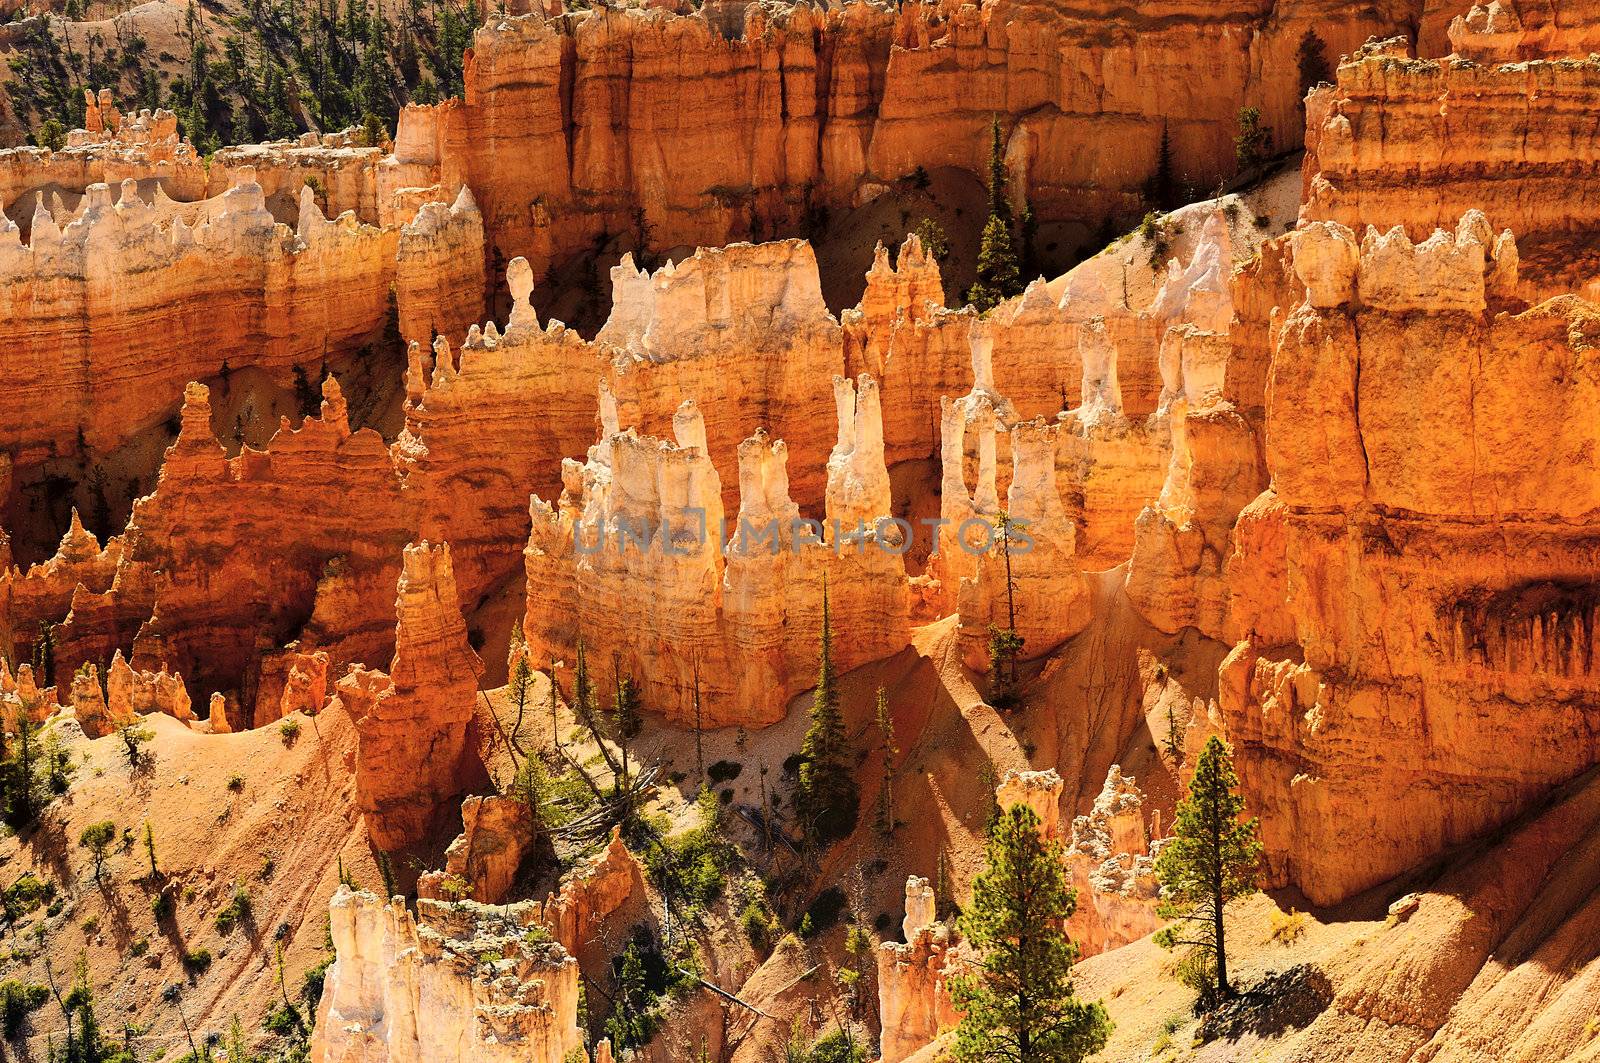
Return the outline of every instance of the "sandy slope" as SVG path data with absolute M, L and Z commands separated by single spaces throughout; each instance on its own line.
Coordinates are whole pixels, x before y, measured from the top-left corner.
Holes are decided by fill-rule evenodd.
M 49 808 L 38 826 L 0 842 L 0 878 L 8 886 L 28 870 L 57 885 L 65 904 L 56 917 L 37 910 L 9 934 L 0 976 L 44 983 L 48 959 L 58 979 L 70 979 L 79 954 L 87 957 L 102 1026 L 118 1035 L 126 1022 L 149 1029 L 136 1039 L 144 1058 L 158 1048 L 188 1051 L 177 1013 L 160 995 L 170 983 L 181 987 L 183 1011 L 196 1031 L 225 1031 L 236 1014 L 247 1032 L 260 1036 L 260 1020 L 275 1004 L 274 940 L 283 925 L 288 990 L 297 993 L 304 971 L 322 960 L 327 900 L 336 885 L 338 861 L 362 883 L 376 886 L 378 875 L 352 803 L 354 728 L 342 712 L 313 719 L 296 715 L 301 734 L 290 744 L 276 726 L 233 735 L 200 735 L 167 716 L 150 717 L 149 767 L 131 773 L 116 735 L 88 742 L 71 722 L 62 726 L 77 765 L 72 789 Z M 77 844 L 84 826 L 106 819 L 133 833 L 130 851 L 114 845 L 101 884 L 94 883 L 90 853 Z M 159 866 L 178 896 L 175 919 L 158 928 L 152 912 L 147 860 L 140 840 L 146 820 L 154 830 Z M 236 881 L 250 892 L 253 921 L 222 936 L 214 926 L 216 914 L 231 900 Z M 40 1052 L 48 1035 L 60 1036 L 61 1017 L 52 1004 L 34 1015 L 29 1042 Z M 214 960 L 204 973 L 186 974 L 181 955 L 208 949 Z M 140 940 L 148 946 L 142 958 L 133 955 Z M 237 792 L 228 786 L 234 775 L 241 777 Z

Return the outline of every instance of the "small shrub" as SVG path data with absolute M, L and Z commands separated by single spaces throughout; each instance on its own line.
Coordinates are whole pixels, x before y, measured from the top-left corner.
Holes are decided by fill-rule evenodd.
M 139 958 L 144 956 L 148 952 L 149 946 L 148 939 L 141 937 L 133 942 L 130 947 L 129 952 L 130 956 L 134 958 Z
M 299 721 L 292 719 L 286 719 L 280 724 L 279 733 L 285 746 L 292 746 L 300 735 L 301 727 Z
M 1292 908 L 1288 914 L 1275 910 L 1271 915 L 1270 940 L 1286 946 L 1299 939 L 1305 931 L 1306 915 Z
M 653 881 L 664 892 L 670 892 L 690 909 L 703 909 L 719 898 L 738 852 L 722 836 L 720 828 L 720 803 L 714 791 L 702 790 L 696 803 L 702 822 L 697 826 L 646 850 L 646 866 Z
M 182 957 L 182 963 L 186 970 L 193 974 L 203 973 L 209 969 L 213 959 L 212 955 L 208 949 L 202 948 L 197 950 L 186 951 Z
M 328 957 L 317 965 L 307 970 L 303 978 L 300 993 L 301 1000 L 307 1004 L 308 1008 L 315 1010 L 322 996 L 327 970 L 333 961 L 333 957 Z
M 8 1041 L 16 1039 L 30 1013 L 43 1005 L 49 997 L 49 990 L 44 986 L 10 979 L 0 982 L 0 1030 Z
M 825 1034 L 814 1043 L 802 1058 L 805 1063 L 848 1063 L 869 1058 L 871 1054 L 868 1046 L 852 1032 L 841 1029 L 835 1029 Z
M 35 910 L 49 898 L 53 896 L 54 891 L 31 872 L 25 872 L 10 886 L 5 889 L 4 900 L 6 908 L 19 914 L 26 914 Z
M 303 1022 L 298 1010 L 291 1005 L 280 1003 L 263 1019 L 263 1028 L 274 1035 L 288 1036 L 301 1029 Z
M 740 922 L 746 936 L 753 948 L 764 955 L 770 952 L 783 931 L 781 925 L 763 898 L 756 898 L 747 903 L 740 913 Z
M 153 915 L 158 923 L 167 920 L 174 914 L 175 902 L 172 891 L 163 887 L 151 899 L 151 907 Z
M 107 850 L 116 837 L 116 824 L 112 821 L 106 820 L 91 824 L 82 830 L 79 840 L 80 847 L 91 850 L 94 863 L 94 876 L 97 882 L 102 879 L 104 859 Z
M 235 881 L 233 894 L 227 906 L 218 913 L 215 920 L 216 929 L 223 935 L 229 934 L 237 924 L 248 922 L 252 914 L 252 905 L 248 892 L 241 882 Z
M 707 772 L 710 781 L 713 786 L 732 781 L 738 778 L 742 772 L 744 766 L 740 763 L 726 760 L 719 760 L 708 767 Z
M 245 781 L 242 775 L 235 773 L 228 778 L 226 786 L 229 791 L 236 793 L 242 792 L 245 785 Z
M 941 263 L 945 261 L 949 254 L 948 238 L 944 229 L 938 222 L 925 216 L 917 224 L 913 230 L 914 235 L 918 236 L 925 252 Z

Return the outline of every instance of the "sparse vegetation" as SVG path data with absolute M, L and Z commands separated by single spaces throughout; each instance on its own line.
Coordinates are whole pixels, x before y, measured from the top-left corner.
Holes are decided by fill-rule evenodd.
M 879 833 L 886 836 L 892 834 L 895 828 L 893 789 L 895 773 L 895 759 L 899 752 L 895 744 L 894 726 L 885 689 L 880 686 L 877 691 L 875 709 L 875 720 L 879 735 L 879 752 L 881 763 L 880 787 L 877 799 L 874 825 Z
M 982 957 L 975 971 L 952 980 L 952 1000 L 963 1012 L 952 1054 L 956 1060 L 973 1063 L 1006 1060 L 1022 1063 L 1075 1063 L 1105 1046 L 1112 1025 L 1101 1003 L 1080 1001 L 1074 994 L 1070 973 L 1077 951 L 1062 928 L 1076 907 L 1076 893 L 1068 887 L 1059 840 L 1043 838 L 1038 816 L 1025 804 L 1018 803 L 997 815 L 987 840 L 987 869 L 974 880 L 972 902 L 959 923 Z
M 91 850 L 94 863 L 94 877 L 97 883 L 103 881 L 104 860 L 107 850 L 116 837 L 116 824 L 108 820 L 94 823 L 84 828 L 80 834 L 79 841 L 80 847 Z
M 918 237 L 926 253 L 942 264 L 948 259 L 949 253 L 948 237 L 942 226 L 937 221 L 923 216 L 912 231 Z
M 713 791 L 702 788 L 696 802 L 699 824 L 677 835 L 662 839 L 645 850 L 645 864 L 653 882 L 689 915 L 702 910 L 721 896 L 730 870 L 734 867 L 738 852 L 725 840 L 721 827 L 721 806 Z
M 282 721 L 279 726 L 280 736 L 285 746 L 292 746 L 298 738 L 301 732 L 301 726 L 298 720 L 287 718 Z
M 1271 913 L 1269 940 L 1285 946 L 1290 945 L 1299 939 L 1304 933 L 1307 918 L 1306 914 L 1292 908 L 1288 913 L 1276 910 Z
M 1253 107 L 1244 107 L 1239 110 L 1237 117 L 1239 132 L 1235 139 L 1235 156 L 1239 170 L 1249 170 L 1262 164 L 1270 153 L 1272 142 L 1271 128 L 1262 124 L 1260 109 Z
M 989 214 L 982 235 L 975 279 L 968 293 L 968 301 L 983 313 L 1023 290 L 1021 264 L 1013 242 L 1013 215 L 1007 195 L 1007 183 L 1000 121 L 997 116 L 991 123 L 991 142 L 989 162 Z
M 14 1041 L 22 1031 L 29 1015 L 45 1004 L 49 997 L 49 991 L 45 986 L 12 979 L 7 979 L 0 983 L 0 1030 L 7 1041 Z
M 1157 934 L 1155 941 L 1166 948 L 1185 947 L 1189 950 L 1179 970 L 1180 978 L 1199 992 L 1201 1006 L 1235 995 L 1227 973 L 1224 910 L 1228 901 L 1254 893 L 1262 849 L 1256 819 L 1240 819 L 1244 809 L 1230 750 L 1220 737 L 1212 736 L 1201 752 L 1187 797 L 1178 804 L 1173 835 L 1156 860 L 1156 870 L 1162 884 L 1162 917 L 1178 921 Z
M 622 1057 L 652 1041 L 664 1022 L 663 1003 L 669 997 L 680 995 L 695 985 L 698 962 L 685 938 L 680 935 L 673 954 L 668 956 L 644 927 L 637 927 L 620 955 L 612 959 L 612 1013 L 604 1025 L 604 1035 L 610 1038 L 614 1049 Z
M 824 581 L 823 592 L 818 677 L 810 713 L 810 725 L 802 744 L 794 805 L 808 840 L 823 844 L 848 835 L 855 825 L 859 806 L 859 794 L 847 760 L 847 744 L 832 656 L 832 630 L 827 586 Z
M 252 902 L 248 891 L 242 882 L 236 880 L 228 904 L 215 916 L 215 925 L 218 932 L 224 935 L 231 933 L 236 925 L 250 922 L 253 913 Z
M 1314 28 L 1307 28 L 1298 45 L 1296 58 L 1302 102 L 1307 92 L 1318 85 L 1331 82 L 1333 74 L 1327 55 L 1327 45 Z
M 837 925 L 846 903 L 846 897 L 842 889 L 835 885 L 822 890 L 812 901 L 805 911 L 802 922 L 801 938 L 808 938 L 825 933 Z
M 116 733 L 129 767 L 133 769 L 139 768 L 144 761 L 146 755 L 142 747 L 154 738 L 154 731 L 142 725 L 138 716 L 117 726 Z

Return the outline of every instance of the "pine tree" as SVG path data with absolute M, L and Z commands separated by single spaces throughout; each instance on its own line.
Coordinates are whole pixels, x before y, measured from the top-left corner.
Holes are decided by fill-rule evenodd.
M 1179 921 L 1156 934 L 1156 942 L 1166 948 L 1190 946 L 1192 959 L 1183 975 L 1207 999 L 1212 986 L 1224 999 L 1235 994 L 1227 975 L 1224 911 L 1228 901 L 1254 893 L 1262 850 L 1256 819 L 1241 820 L 1245 801 L 1235 792 L 1238 784 L 1229 747 L 1218 737 L 1212 735 L 1201 752 L 1187 797 L 1177 807 L 1173 838 L 1163 848 L 1155 864 L 1162 887 L 1161 917 Z
M 983 231 L 975 280 L 968 293 L 968 300 L 982 313 L 1006 299 L 1021 292 L 1023 287 L 1018 256 L 1012 241 L 1012 213 L 1007 195 L 1007 184 L 1000 124 L 997 116 L 992 122 L 989 167 L 989 215 Z
M 1008 228 L 1000 218 L 991 214 L 983 230 L 977 267 L 977 276 L 968 293 L 968 301 L 981 312 L 987 311 L 1007 298 L 1021 291 L 1020 271 Z
M 995 521 L 1005 572 L 1007 617 L 1005 626 L 993 625 L 989 626 L 990 700 L 998 708 L 1009 708 L 1014 702 L 1014 689 L 1018 678 L 1017 662 L 1025 641 L 1016 631 L 1015 585 L 1012 572 L 1011 545 L 1016 525 L 1007 511 L 1001 510 Z
M 152 826 L 147 819 L 143 825 L 143 843 L 146 853 L 150 869 L 150 881 L 155 884 L 160 878 Z
M 853 828 L 858 810 L 859 796 L 847 762 L 847 743 L 839 701 L 837 679 L 832 660 L 832 635 L 827 585 L 824 580 L 818 677 L 810 713 L 810 725 L 802 744 L 796 805 L 807 834 L 812 840 L 825 841 L 843 837 Z
M 513 625 L 509 654 L 510 660 L 508 687 L 510 698 L 517 711 L 516 719 L 511 729 L 508 741 L 517 756 L 526 759 L 526 753 L 521 744 L 521 732 L 532 687 L 533 672 L 520 624 Z
M 988 193 L 990 218 L 1000 218 L 1009 231 L 1013 219 L 1007 192 L 1008 176 L 1005 169 L 1002 131 L 999 119 L 996 115 L 991 122 L 991 142 L 988 166 L 989 170 Z
M 895 826 L 893 797 L 894 759 L 898 752 L 896 747 L 893 722 L 884 688 L 879 686 L 877 693 L 876 708 L 876 720 L 880 736 L 880 752 L 882 764 L 882 777 L 878 796 L 875 826 L 880 833 L 886 835 L 892 834 Z
M 1271 127 L 1262 124 L 1260 109 L 1253 107 L 1243 107 L 1238 112 L 1239 133 L 1234 140 L 1237 168 L 1242 171 L 1261 165 L 1265 161 L 1272 144 Z
M 952 980 L 952 1001 L 963 1012 L 952 1057 L 965 1063 L 1005 1060 L 1020 1063 L 1074 1063 L 1104 1047 L 1112 1026 L 1101 1003 L 1077 1000 L 1069 973 L 1078 952 L 1061 927 L 1075 909 L 1076 895 L 1067 885 L 1060 842 L 1041 837 L 1039 816 L 1024 804 L 1016 804 L 996 817 L 987 842 L 987 869 L 974 882 L 972 903 L 960 920 L 961 928 L 983 955 L 976 972 Z

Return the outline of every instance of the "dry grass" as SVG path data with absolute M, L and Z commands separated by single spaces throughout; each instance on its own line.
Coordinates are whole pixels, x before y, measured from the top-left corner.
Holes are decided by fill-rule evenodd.
M 1271 913 L 1269 940 L 1285 946 L 1292 944 L 1304 934 L 1307 915 L 1292 908 L 1287 914 L 1277 910 Z

